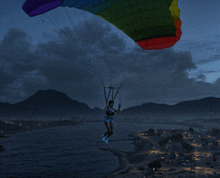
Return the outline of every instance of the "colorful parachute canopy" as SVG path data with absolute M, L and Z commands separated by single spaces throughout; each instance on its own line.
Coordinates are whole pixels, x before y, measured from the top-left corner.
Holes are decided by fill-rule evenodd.
M 34 16 L 42 14 L 55 8 L 60 6 L 65 7 L 76 8 L 84 10 L 94 14 L 104 19 L 114 25 L 121 30 L 136 42 L 141 48 L 148 50 L 168 48 L 173 46 L 180 38 L 182 33 L 180 28 L 181 26 L 181 21 L 179 17 L 180 13 L 178 6 L 178 0 L 94 0 L 30 0 L 26 0 L 22 7 L 25 12 L 30 16 Z

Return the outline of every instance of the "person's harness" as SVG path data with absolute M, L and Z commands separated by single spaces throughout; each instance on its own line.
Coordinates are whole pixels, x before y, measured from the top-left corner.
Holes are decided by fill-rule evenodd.
M 108 106 L 108 108 L 106 112 L 107 117 L 109 116 L 113 116 L 112 115 L 114 116 L 114 110 L 115 109 L 113 109 Z

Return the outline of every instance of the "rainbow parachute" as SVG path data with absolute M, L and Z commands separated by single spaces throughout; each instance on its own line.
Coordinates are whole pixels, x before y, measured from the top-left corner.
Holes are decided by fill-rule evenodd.
M 96 15 L 104 19 L 114 25 L 121 30 L 136 42 L 141 48 L 148 50 L 168 48 L 173 46 L 180 38 L 182 33 L 180 28 L 181 26 L 181 21 L 179 17 L 180 13 L 178 6 L 178 0 L 26 0 L 22 7 L 25 12 L 30 16 L 35 16 L 47 12 L 60 6 L 65 7 L 76 8 L 84 10 Z

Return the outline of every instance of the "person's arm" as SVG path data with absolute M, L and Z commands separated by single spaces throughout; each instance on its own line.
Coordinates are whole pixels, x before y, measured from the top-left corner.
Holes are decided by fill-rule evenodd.
M 106 112 L 108 108 L 107 107 L 106 105 L 104 112 L 104 117 L 108 117 L 107 116 Z
M 114 109 L 115 111 L 115 112 L 119 113 L 120 111 L 121 104 L 119 102 L 118 110 Z

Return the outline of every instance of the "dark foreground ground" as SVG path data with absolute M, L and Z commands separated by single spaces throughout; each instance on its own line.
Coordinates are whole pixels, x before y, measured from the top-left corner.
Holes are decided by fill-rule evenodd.
M 120 168 L 105 178 L 115 178 L 136 177 L 134 178 L 155 177 L 165 178 L 181 177 L 185 178 L 196 177 L 202 178 L 203 177 L 220 177 L 220 142 L 219 138 L 220 133 L 219 130 L 215 129 L 202 132 L 195 132 L 187 130 L 159 130 L 155 131 L 150 129 L 144 132 L 130 135 L 133 139 L 135 147 L 134 151 L 130 152 L 122 152 L 112 149 L 104 149 L 112 152 L 119 157 L 120 164 Z
M 112 148 L 99 148 L 102 150 L 111 152 L 118 157 L 120 165 L 119 168 L 105 178 L 145 178 L 149 177 L 172 178 L 184 178 L 197 177 L 201 178 L 206 177 L 220 177 L 220 130 L 216 128 L 209 129 L 201 131 L 202 130 L 194 130 L 190 127 L 188 130 L 174 129 L 159 129 L 157 130 L 149 129 L 145 131 L 129 135 L 132 139 L 135 146 L 134 150 L 129 152 L 119 150 Z M 35 129 L 41 129 L 51 127 L 75 125 L 82 125 L 83 123 L 76 119 L 70 120 L 61 119 L 63 120 L 49 121 L 38 121 L 14 120 L 9 122 L 5 121 L 0 121 L 0 128 L 1 132 L 0 137 L 5 137 L 4 134 L 15 134 L 19 132 L 29 131 Z M 4 151 L 4 147 L 0 145 L 0 151 Z

